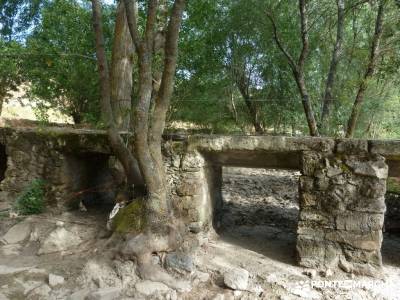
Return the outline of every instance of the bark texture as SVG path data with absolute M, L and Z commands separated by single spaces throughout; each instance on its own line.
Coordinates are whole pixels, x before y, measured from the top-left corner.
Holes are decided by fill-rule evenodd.
M 175 0 L 169 17 L 164 46 L 160 50 L 164 56 L 164 62 L 161 76 L 152 64 L 154 56 L 159 53 L 155 41 L 159 36 L 159 31 L 157 19 L 159 11 L 163 11 L 163 3 L 156 0 L 148 0 L 146 23 L 144 33 L 140 34 L 138 28 L 136 10 L 137 4 L 135 0 L 124 0 L 129 30 L 137 52 L 139 67 L 139 83 L 138 100 L 135 112 L 134 128 L 135 150 L 141 171 L 146 184 L 148 193 L 145 205 L 146 217 L 146 227 L 144 233 L 133 238 L 121 249 L 121 253 L 126 256 L 136 256 L 139 272 L 142 278 L 162 282 L 174 288 L 182 290 L 188 288 L 188 283 L 176 280 L 158 266 L 152 264 L 152 253 L 169 251 L 176 248 L 180 241 L 180 234 L 183 230 L 175 220 L 169 206 L 167 185 L 161 149 L 162 135 L 165 125 L 166 116 L 173 90 L 178 52 L 178 43 L 179 31 L 185 6 L 185 0 Z M 161 84 L 157 83 L 161 77 Z
M 95 34 L 96 44 L 96 53 L 100 79 L 101 93 L 101 106 L 102 118 L 107 128 L 110 144 L 116 156 L 123 166 L 127 179 L 128 185 L 132 185 L 141 181 L 140 174 L 136 166 L 136 162 L 134 157 L 130 150 L 125 145 L 119 133 L 115 123 L 111 103 L 111 92 L 109 70 L 104 45 L 104 35 L 101 21 L 102 19 L 101 6 L 98 0 L 92 0 L 93 22 L 93 26 Z
M 142 37 L 139 32 L 135 10 L 136 1 L 125 0 L 126 13 L 131 36 L 137 50 L 139 61 L 139 95 L 136 110 L 136 117 L 134 123 L 135 149 L 139 163 L 148 191 L 147 208 L 149 227 L 153 233 L 165 229 L 165 225 L 169 222 L 171 216 L 167 198 L 167 190 L 161 150 L 161 142 L 165 124 L 166 115 L 173 90 L 178 50 L 178 40 L 183 11 L 185 6 L 185 0 L 176 0 L 173 5 L 166 32 L 166 37 L 164 49 L 164 62 L 160 86 L 154 98 L 154 108 L 151 114 L 150 109 L 153 92 L 153 76 L 155 72 L 152 63 L 155 53 L 154 42 L 157 35 L 157 12 L 161 3 L 155 0 L 149 1 L 148 5 L 145 31 Z
M 125 8 L 123 1 L 118 2 L 114 34 L 114 39 L 112 55 L 111 70 L 111 100 L 113 113 L 117 128 L 121 130 L 129 130 L 131 119 L 131 110 L 133 79 L 132 75 L 133 71 L 133 61 L 134 49 L 132 39 L 130 35 L 126 18 Z

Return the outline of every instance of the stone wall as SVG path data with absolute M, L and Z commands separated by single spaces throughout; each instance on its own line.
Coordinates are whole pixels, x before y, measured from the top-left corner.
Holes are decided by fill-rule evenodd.
M 6 161 L 4 178 L 0 183 L 0 207 L 10 207 L 21 193 L 36 179 L 43 179 L 46 183 L 46 199 L 48 207 L 60 210 L 65 209 L 71 196 L 76 190 L 77 182 L 82 174 L 81 167 L 73 168 L 70 159 L 71 155 L 76 157 L 84 153 L 93 153 L 96 155 L 103 155 L 107 160 L 110 153 L 105 135 L 100 132 L 90 132 L 82 130 L 66 130 L 58 128 L 46 130 L 42 129 L 20 129 L 16 130 L 8 128 L 4 128 L 0 130 L 0 144 L 5 147 Z
M 196 148 L 189 143 L 188 149 L 175 164 L 174 172 L 176 176 L 171 186 L 174 202 L 192 231 L 196 232 L 212 228 L 218 218 L 219 205 L 221 204 L 221 165 L 253 167 L 255 156 L 260 167 L 298 168 L 302 174 L 299 184 L 300 210 L 297 247 L 298 261 L 301 266 L 320 269 L 331 268 L 340 268 L 347 272 L 371 275 L 378 274 L 383 263 L 380 252 L 382 241 L 382 233 L 385 210 L 385 196 L 388 167 L 383 156 L 372 152 L 367 141 L 347 140 L 302 140 L 266 138 L 261 149 L 258 143 L 251 144 L 247 138 L 243 144 L 239 139 L 225 146 L 226 141 L 223 137 L 205 142 L 196 140 Z M 276 159 L 279 155 L 283 159 L 287 158 L 280 166 Z
M 297 247 L 300 265 L 313 268 L 334 268 L 339 267 L 347 272 L 371 275 L 378 273 L 382 263 L 380 251 L 382 242 L 382 232 L 385 210 L 385 196 L 388 168 L 383 157 L 363 151 L 354 156 L 354 151 L 342 151 L 333 153 L 303 152 L 302 174 L 299 185 L 300 199 L 300 210 Z
M 221 200 L 222 166 L 295 169 L 301 170 L 302 174 L 299 185 L 301 200 L 298 233 L 297 251 L 300 265 L 315 268 L 340 268 L 348 272 L 373 275 L 379 272 L 382 262 L 380 251 L 385 209 L 384 197 L 388 172 L 394 176 L 400 165 L 400 141 L 335 140 L 324 138 L 299 138 L 260 136 L 190 136 L 181 141 L 166 140 L 163 148 L 172 204 L 177 216 L 182 218 L 192 232 L 206 231 L 215 227 Z M 18 195 L 36 178 L 44 179 L 48 183 L 47 198 L 49 206 L 60 210 L 64 209 L 71 194 L 96 184 L 112 180 L 108 162 L 112 156 L 105 133 L 100 131 L 55 129 L 17 130 L 8 128 L 0 130 L 0 145 L 5 147 L 7 165 L 3 179 L 0 184 L 0 208 L 6 204 L 11 205 Z

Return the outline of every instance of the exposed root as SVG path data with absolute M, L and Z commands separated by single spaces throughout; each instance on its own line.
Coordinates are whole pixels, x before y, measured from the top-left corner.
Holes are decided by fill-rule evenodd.
M 138 268 L 139 274 L 142 279 L 149 280 L 157 282 L 161 282 L 165 284 L 171 288 L 175 289 L 181 292 L 186 292 L 190 291 L 190 282 L 181 280 L 178 280 L 169 274 L 162 268 L 158 265 L 152 264 L 151 260 L 151 256 L 144 256 L 142 257 L 138 257 Z
M 190 291 L 190 284 L 188 281 L 178 280 L 169 274 L 162 268 L 158 265 L 154 265 L 152 262 L 152 253 L 169 252 L 178 248 L 178 246 L 182 240 L 182 233 L 179 226 L 170 226 L 168 235 L 160 235 L 149 232 L 140 234 L 130 239 L 124 244 L 120 250 L 120 255 L 126 259 L 135 259 L 138 265 L 138 274 L 142 279 L 161 282 L 172 288 L 182 292 Z

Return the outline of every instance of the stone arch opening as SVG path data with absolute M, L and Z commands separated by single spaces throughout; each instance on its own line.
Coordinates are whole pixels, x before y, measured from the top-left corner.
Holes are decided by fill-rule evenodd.
M 69 195 L 67 198 L 67 207 L 78 208 L 82 203 L 87 210 L 103 210 L 107 213 L 112 208 L 117 194 L 123 183 L 123 177 L 118 169 L 114 158 L 107 154 L 90 152 L 75 154 L 67 154 L 65 161 L 64 183 Z
M 210 213 L 212 220 L 212 226 L 221 241 L 262 255 L 270 259 L 294 265 L 296 261 L 296 240 L 299 215 L 299 198 L 298 183 L 300 175 L 300 153 L 266 152 L 248 155 L 241 153 L 205 155 L 206 159 L 205 174 L 209 196 L 212 200 Z
M 279 169 L 223 167 L 222 174 L 222 204 L 217 214 L 218 216 L 214 223 L 217 231 L 223 239 L 248 249 L 283 262 L 294 264 L 295 260 L 296 233 L 299 214 L 298 180 L 300 175 L 299 171 Z
M 5 174 L 7 167 L 7 158 L 6 147 L 4 144 L 0 144 L 0 182 L 4 180 L 5 178 Z
M 384 229 L 382 249 L 382 255 L 383 263 L 387 265 L 400 266 L 400 257 L 398 253 L 400 252 L 400 161 L 392 160 L 388 160 L 389 174 L 387 181 L 387 191 L 385 196 L 386 210 L 384 224 Z

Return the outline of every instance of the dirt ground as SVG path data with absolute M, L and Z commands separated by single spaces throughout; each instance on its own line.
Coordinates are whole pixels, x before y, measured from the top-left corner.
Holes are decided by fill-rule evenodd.
M 59 215 L 45 214 L 23 218 L 10 218 L 7 213 L 0 213 L 0 300 L 7 299 L 172 299 L 361 299 L 400 299 L 400 235 L 385 234 L 383 245 L 383 274 L 381 279 L 357 277 L 342 273 L 330 274 L 330 270 L 314 271 L 296 267 L 295 247 L 298 212 L 297 172 L 280 170 L 224 168 L 223 185 L 223 196 L 224 202 L 220 222 L 215 232 L 195 235 L 199 247 L 194 256 L 185 262 L 185 267 L 172 269 L 176 277 L 190 281 L 191 290 L 174 290 L 160 283 L 144 281 L 137 276 L 134 262 L 119 260 L 113 249 L 113 242 L 109 240 L 105 226 L 109 209 L 90 209 L 86 212 L 72 211 Z M 226 286 L 224 278 L 236 269 L 248 271 L 249 278 L 246 290 L 234 290 Z M 154 263 L 165 264 L 165 257 L 154 256 Z

